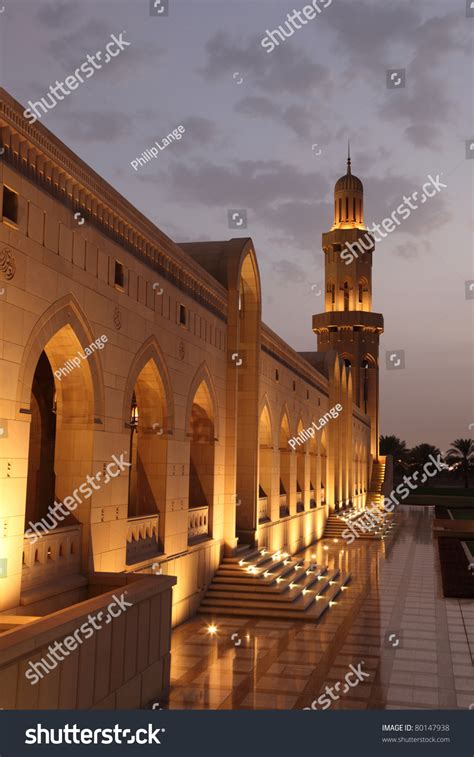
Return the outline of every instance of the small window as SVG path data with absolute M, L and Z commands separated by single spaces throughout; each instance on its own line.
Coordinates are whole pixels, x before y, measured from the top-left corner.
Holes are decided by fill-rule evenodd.
M 309 390 L 307 390 L 306 395 L 307 400 L 309 400 Z
M 180 303 L 179 310 L 179 321 L 180 325 L 185 326 L 187 325 L 187 310 L 185 306 L 181 304 Z
M 296 381 L 293 380 L 293 391 L 296 391 Z
M 3 188 L 3 201 L 2 216 L 7 219 L 15 223 L 18 223 L 18 194 L 4 185 Z
M 118 261 L 115 261 L 114 282 L 115 286 L 117 286 L 123 289 L 124 287 L 124 269 L 123 264 Z
M 275 369 L 275 379 L 278 383 L 279 379 L 279 373 L 278 369 Z

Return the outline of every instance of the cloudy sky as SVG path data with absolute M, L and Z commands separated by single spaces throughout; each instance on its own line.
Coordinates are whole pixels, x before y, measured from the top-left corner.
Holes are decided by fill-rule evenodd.
M 473 161 L 466 159 L 466 141 L 474 137 L 472 48 L 473 18 L 467 18 L 465 0 L 398 2 L 335 0 L 269 54 L 260 46 L 264 35 L 306 4 L 275 0 L 169 1 L 169 16 L 150 17 L 150 0 L 33 0 L 5 0 L 0 22 L 2 84 L 22 103 L 43 97 L 51 84 L 73 73 L 90 54 L 103 50 L 113 33 L 132 43 L 43 118 L 43 123 L 175 241 L 224 239 L 243 234 L 254 238 L 263 286 L 264 320 L 297 350 L 315 349 L 310 317 L 323 306 L 312 285 L 323 280 L 321 234 L 332 224 L 332 192 L 335 181 L 345 171 L 346 139 L 350 139 L 354 172 L 364 181 L 366 223 L 379 222 L 399 205 L 404 195 L 419 190 L 429 174 L 439 177 L 448 187 L 413 212 L 410 218 L 378 245 L 374 255 L 373 309 L 385 315 L 385 332 L 381 341 L 382 433 L 399 435 L 410 445 L 426 441 L 444 448 L 456 437 L 474 436 L 473 371 L 473 301 L 466 298 L 466 281 L 473 280 Z M 159 157 L 135 172 L 129 163 L 181 123 L 186 129 L 183 138 L 160 153 Z M 248 217 L 247 232 L 228 229 L 227 209 L 246 208 Z M 386 85 L 386 69 L 405 69 L 405 88 L 389 89 Z M 405 350 L 405 369 L 386 370 L 385 354 Z

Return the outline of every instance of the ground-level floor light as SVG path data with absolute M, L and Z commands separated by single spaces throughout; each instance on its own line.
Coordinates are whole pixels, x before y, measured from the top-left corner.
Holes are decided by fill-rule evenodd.
M 214 624 L 212 623 L 207 626 L 207 633 L 212 636 L 216 635 L 218 630 L 218 627 Z

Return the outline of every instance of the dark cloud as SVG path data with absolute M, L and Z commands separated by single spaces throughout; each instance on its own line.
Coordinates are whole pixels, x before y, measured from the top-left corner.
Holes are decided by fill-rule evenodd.
M 116 77 L 120 83 L 120 78 L 137 75 L 137 64 L 153 64 L 163 53 L 162 49 L 142 39 L 137 39 L 136 33 L 120 29 L 114 31 L 110 24 L 98 18 L 88 20 L 81 26 L 60 36 L 55 36 L 49 44 L 48 49 L 51 57 L 57 61 L 66 69 L 65 75 L 82 64 L 86 58 L 88 54 L 94 55 L 99 51 L 103 54 L 99 60 L 102 66 L 95 74 L 103 76 L 107 73 Z M 122 41 L 130 43 L 116 57 L 112 58 L 108 64 L 104 63 L 106 46 L 111 40 L 111 33 L 118 38 L 123 31 Z
M 321 175 L 315 172 L 302 173 L 293 165 L 284 163 L 278 160 L 237 160 L 230 166 L 221 166 L 210 162 L 177 163 L 170 167 L 166 180 L 166 186 L 174 199 L 208 206 L 248 207 L 259 213 L 269 203 L 285 200 L 306 199 L 325 192 L 327 188 Z M 144 176 L 152 182 L 156 179 Z
M 120 112 L 115 112 L 107 110 L 101 111 L 81 111 L 81 118 L 71 118 L 70 114 L 55 114 L 63 123 L 62 139 L 67 141 L 69 139 L 76 141 L 95 142 L 112 142 L 127 137 L 133 130 L 134 119 L 131 115 Z
M 273 264 L 273 268 L 276 274 L 284 281 L 294 283 L 302 283 L 307 281 L 307 275 L 301 266 L 293 261 L 284 259 L 281 259 Z
M 67 28 L 73 20 L 81 17 L 82 13 L 78 3 L 74 0 L 66 1 L 60 0 L 57 2 L 49 3 L 40 8 L 37 14 L 37 19 L 40 24 L 50 28 L 58 29 L 61 28 Z
M 298 137 L 309 138 L 314 128 L 314 111 L 309 107 L 302 105 L 293 105 L 283 106 L 274 102 L 267 97 L 259 96 L 248 96 L 235 105 L 235 111 L 253 117 L 270 118 L 273 123 L 278 122 L 282 125 L 286 126 L 295 133 Z
M 395 246 L 393 250 L 393 254 L 404 259 L 409 260 L 419 257 L 430 252 L 431 246 L 427 240 L 422 240 L 418 241 L 409 241 L 401 243 Z
M 306 96 L 313 92 L 329 93 L 330 79 L 328 68 L 314 61 L 295 44 L 287 41 L 285 45 L 277 49 L 269 56 L 260 46 L 261 38 L 255 36 L 241 43 L 235 41 L 225 32 L 218 32 L 206 43 L 207 63 L 199 71 L 204 77 L 213 80 L 237 71 L 244 77 L 245 82 L 268 92 L 302 94 Z

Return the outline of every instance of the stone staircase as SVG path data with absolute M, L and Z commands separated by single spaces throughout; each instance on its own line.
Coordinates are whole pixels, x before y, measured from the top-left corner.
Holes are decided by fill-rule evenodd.
M 324 538 L 335 539 L 343 539 L 342 533 L 352 521 L 356 521 L 365 512 L 364 508 L 350 508 L 338 513 L 331 513 L 328 518 L 324 533 Z M 385 462 L 378 461 L 374 461 L 373 464 L 369 491 L 367 495 L 366 508 L 371 509 L 377 509 L 383 512 L 383 496 L 382 491 L 385 475 Z M 363 533 L 360 527 L 356 530 L 360 538 L 369 539 L 384 539 L 392 533 L 395 524 L 392 514 L 385 513 L 384 520 L 380 524 L 368 525 Z
M 368 511 L 363 508 L 350 511 L 336 516 L 339 520 L 341 532 L 348 528 L 352 524 L 355 531 L 359 538 L 368 539 L 385 539 L 393 534 L 393 530 L 395 526 L 395 521 L 392 513 L 383 513 L 380 507 L 378 508 L 377 517 L 383 519 L 378 522 L 374 520 L 367 520 L 367 526 L 364 522 L 364 532 L 360 526 L 355 525 L 363 516 Z M 325 530 L 325 537 L 327 536 Z M 376 508 L 371 509 L 376 510 Z
M 346 524 L 340 514 L 334 513 L 330 513 L 328 519 L 326 523 L 324 534 L 324 538 L 332 539 L 336 538 L 340 539 L 344 537 L 342 537 L 342 532 L 346 528 Z M 352 510 L 351 508 L 351 512 L 361 512 L 358 510 Z
M 328 566 L 318 565 L 279 551 L 272 553 L 264 549 L 246 548 L 239 551 L 236 556 L 224 558 L 217 571 L 199 608 L 200 613 L 208 615 L 228 615 L 237 616 L 268 617 L 280 619 L 300 619 L 305 621 L 318 620 L 328 608 L 332 606 L 340 592 L 344 591 L 350 578 L 350 573 L 341 573 L 338 568 L 329 570 Z
M 381 508 L 383 499 L 382 488 L 385 476 L 385 462 L 375 461 L 373 462 L 371 479 L 369 489 L 367 496 L 366 505 L 369 506 L 373 503 L 373 504 Z

